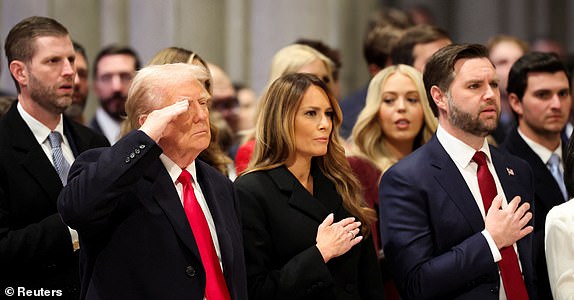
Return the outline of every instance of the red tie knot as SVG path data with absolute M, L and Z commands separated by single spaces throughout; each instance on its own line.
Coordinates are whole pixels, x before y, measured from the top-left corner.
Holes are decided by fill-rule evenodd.
M 183 185 L 186 185 L 191 183 L 191 174 L 185 169 L 183 169 L 180 175 L 177 180 L 179 182 Z
M 485 153 L 481 151 L 477 151 L 474 155 L 472 159 L 474 161 L 479 165 L 477 166 L 486 166 L 487 164 L 486 159 L 486 155 Z

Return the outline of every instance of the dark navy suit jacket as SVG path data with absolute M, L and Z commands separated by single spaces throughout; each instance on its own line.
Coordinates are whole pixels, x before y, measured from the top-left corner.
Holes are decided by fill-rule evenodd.
M 205 287 L 205 273 L 193 234 L 174 185 L 159 157 L 162 152 L 161 148 L 142 131 L 134 131 L 110 148 L 89 151 L 77 158 L 71 169 L 69 182 L 58 198 L 58 208 L 65 222 L 80 233 L 81 254 L 80 259 L 82 282 L 82 298 L 95 299 L 203 299 Z M 221 253 L 224 276 L 232 299 L 247 299 L 247 291 L 242 237 L 238 206 L 232 184 L 225 176 L 203 162 L 196 160 L 197 179 L 214 220 Z
M 535 244 L 536 259 L 535 263 L 538 277 L 537 285 L 540 299 L 551 299 L 552 297 L 548 276 L 546 262 L 544 241 L 546 216 L 551 208 L 564 202 L 565 200 L 557 183 L 545 164 L 540 158 L 528 145 L 519 134 L 516 128 L 510 132 L 501 148 L 512 154 L 521 158 L 527 162 L 533 170 L 534 178 L 535 197 L 534 197 L 536 208 L 535 213 L 534 246 Z M 562 141 L 563 149 L 566 142 Z
M 379 193 L 381 233 L 385 255 L 391 266 L 393 276 L 404 299 L 499 299 L 499 279 L 498 266 L 494 261 L 486 239 L 481 233 L 485 226 L 483 218 L 473 196 L 460 172 L 435 135 L 429 142 L 410 155 L 400 161 L 385 173 L 381 181 Z M 522 197 L 523 201 L 532 202 L 534 196 L 532 171 L 523 161 L 491 147 L 492 160 L 506 196 L 509 200 L 518 195 Z M 532 233 L 517 242 L 524 277 L 531 299 L 536 299 L 535 276 L 532 258 Z

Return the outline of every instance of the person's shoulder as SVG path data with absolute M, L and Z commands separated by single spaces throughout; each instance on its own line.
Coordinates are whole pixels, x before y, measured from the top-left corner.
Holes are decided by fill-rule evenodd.
M 555 221 L 560 221 L 564 222 L 566 221 L 570 222 L 574 224 L 574 201 L 571 200 L 551 208 L 546 217 L 547 222 L 552 221 L 557 222 Z
M 241 175 L 235 179 L 234 184 L 235 187 L 257 187 L 264 188 L 269 186 L 269 184 L 272 184 L 272 180 L 270 176 L 270 173 L 278 169 L 273 169 L 269 170 L 260 170 L 246 173 Z

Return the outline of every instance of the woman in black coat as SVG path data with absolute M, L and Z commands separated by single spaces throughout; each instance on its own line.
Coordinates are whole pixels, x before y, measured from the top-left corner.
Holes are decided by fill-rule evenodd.
M 257 125 L 255 150 L 249 168 L 234 184 L 238 193 L 243 226 L 249 293 L 251 299 L 383 299 L 382 281 L 372 241 L 368 241 L 370 224 L 375 219 L 375 212 L 364 204 L 358 181 L 353 175 L 338 138 L 338 128 L 341 122 L 341 112 L 337 102 L 325 84 L 314 75 L 298 73 L 286 75 L 276 80 L 269 88 L 261 103 Z

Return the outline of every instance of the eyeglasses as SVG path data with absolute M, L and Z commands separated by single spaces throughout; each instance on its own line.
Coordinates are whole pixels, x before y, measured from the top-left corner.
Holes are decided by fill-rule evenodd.
M 105 84 L 107 84 L 111 83 L 114 77 L 119 76 L 121 83 L 130 83 L 134 76 L 132 73 L 126 72 L 121 72 L 119 73 L 109 73 L 100 75 L 97 79 L 101 82 Z

